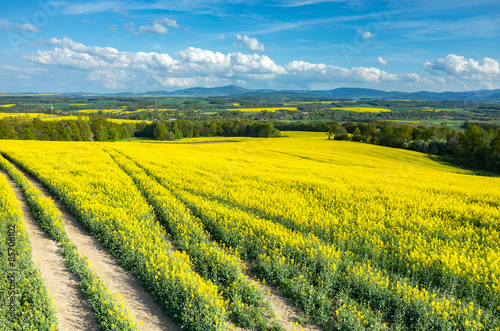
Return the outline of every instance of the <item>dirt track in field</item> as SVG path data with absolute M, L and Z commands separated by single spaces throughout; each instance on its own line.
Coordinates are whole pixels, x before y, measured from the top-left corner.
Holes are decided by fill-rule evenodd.
M 116 258 L 111 254 L 109 249 L 105 247 L 83 227 L 67 209 L 65 205 L 55 197 L 40 183 L 21 168 L 15 165 L 19 171 L 23 173 L 30 182 L 46 196 L 51 197 L 54 202 L 61 212 L 65 223 L 65 228 L 68 236 L 84 255 L 91 262 L 92 266 L 106 283 L 111 291 L 115 294 L 121 294 L 126 305 L 137 321 L 142 323 L 141 330 L 180 331 L 180 327 L 176 324 L 166 315 L 162 311 L 161 306 L 154 301 L 152 296 L 145 290 L 138 280 L 132 273 L 120 266 Z M 86 330 L 88 329 L 79 327 L 70 330 Z M 57 277 L 52 280 L 58 283 Z
M 298 307 L 293 304 L 290 299 L 284 296 L 282 292 L 275 287 L 258 281 L 256 274 L 252 270 L 251 272 L 252 267 L 250 262 L 246 261 L 244 263 L 246 267 L 245 274 L 250 279 L 255 280 L 256 285 L 265 295 L 266 299 L 268 299 L 275 313 L 278 317 L 275 319 L 287 330 L 292 331 L 296 330 L 313 331 L 319 331 L 324 330 L 318 326 L 310 324 L 304 325 L 296 325 L 295 323 L 300 315 L 300 311 Z
M 63 331 L 86 330 L 99 330 L 98 325 L 95 321 L 92 311 L 80 288 L 78 277 L 71 272 L 64 262 L 64 258 L 60 252 L 61 245 L 55 242 L 45 233 L 36 220 L 21 190 L 13 180 L 2 171 L 0 172 L 7 178 L 10 185 L 14 190 L 21 207 L 23 215 L 23 220 L 30 238 L 35 265 L 41 272 L 46 282 L 48 290 L 55 303 L 59 325 L 59 329 Z

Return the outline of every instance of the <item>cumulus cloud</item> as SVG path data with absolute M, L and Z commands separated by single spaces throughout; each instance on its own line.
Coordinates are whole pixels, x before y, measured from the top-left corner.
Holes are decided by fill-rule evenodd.
M 347 68 L 321 63 L 311 63 L 303 61 L 292 61 L 285 65 L 276 64 L 269 56 L 254 53 L 246 54 L 239 52 L 225 53 L 193 47 L 179 50 L 173 57 L 166 53 L 148 52 L 126 52 L 110 47 L 87 46 L 67 38 L 52 38 L 48 40 L 37 40 L 33 45 L 52 45 L 53 49 L 35 51 L 24 56 L 45 70 L 74 70 L 85 73 L 87 80 L 99 82 L 105 87 L 111 89 L 126 89 L 136 91 L 145 91 L 163 87 L 215 86 L 237 82 L 241 84 L 259 81 L 295 83 L 301 86 L 309 82 L 340 83 L 364 83 L 368 84 L 389 83 L 404 83 L 413 86 L 444 82 L 442 77 L 421 78 L 417 73 L 394 74 L 372 67 L 359 67 Z M 6 65 L 1 68 L 11 70 Z
M 245 46 L 249 49 L 256 52 L 257 51 L 264 51 L 264 45 L 255 38 L 253 37 L 251 38 L 245 35 L 242 36 L 238 34 L 237 33 L 236 38 L 234 43 L 237 44 L 241 44 Z
M 443 74 L 453 78 L 469 80 L 477 80 L 490 81 L 499 77 L 500 75 L 500 69 L 499 62 L 493 59 L 486 57 L 479 61 L 477 61 L 471 58 L 467 59 L 463 56 L 453 54 L 449 54 L 445 57 L 439 58 L 432 62 L 429 61 L 422 63 L 423 69 L 432 74 L 438 76 Z
M 297 75 L 304 77 L 314 78 L 318 81 L 325 81 L 360 82 L 370 83 L 391 82 L 406 82 L 413 83 L 420 82 L 421 78 L 418 74 L 412 73 L 399 75 L 391 74 L 373 67 L 354 67 L 350 69 L 319 63 L 311 63 L 303 61 L 292 61 L 285 66 L 289 73 L 293 75 Z
M 387 65 L 387 61 L 380 56 L 378 56 L 376 60 L 377 63 L 381 65 L 385 65 L 383 66 Z
M 27 56 L 30 61 L 41 64 L 48 65 L 69 67 L 81 70 L 118 69 L 145 70 L 149 68 L 154 68 L 167 69 L 174 65 L 175 61 L 167 54 L 162 54 L 151 52 L 124 52 L 111 47 L 107 47 L 87 46 L 67 38 L 60 39 L 56 38 L 52 38 L 47 41 L 41 40 L 37 42 L 46 45 L 53 45 L 62 47 L 56 47 L 52 50 L 44 51 L 39 50 Z
M 193 47 L 189 47 L 188 49 L 182 50 L 177 53 L 190 68 L 195 68 L 201 71 L 212 73 L 225 73 L 230 76 L 236 73 L 243 73 L 247 74 L 252 73 L 257 73 L 262 74 L 266 73 L 273 74 L 282 74 L 286 72 L 285 68 L 278 65 L 268 57 L 264 55 L 251 54 L 243 54 L 239 52 L 226 54 L 211 51 Z
M 38 44 L 58 46 L 51 50 L 39 50 L 26 56 L 31 62 L 47 66 L 58 68 L 62 67 L 87 72 L 87 80 L 101 81 L 106 88 L 121 88 L 126 82 L 129 86 L 140 78 L 147 76 L 158 86 L 186 86 L 198 83 L 206 84 L 225 81 L 232 82 L 228 79 L 273 79 L 278 75 L 287 73 L 285 68 L 276 64 L 267 56 L 255 54 L 243 54 L 238 52 L 226 54 L 192 47 L 177 52 L 178 60 L 174 60 L 170 55 L 153 52 L 123 52 L 111 47 L 105 47 L 87 46 L 67 38 L 52 38 L 48 40 L 38 40 Z
M 95 21 L 91 21 L 86 19 L 82 19 L 83 24 L 84 23 L 90 24 L 94 24 L 97 22 Z
M 23 30 L 25 30 L 33 32 L 39 32 L 40 30 L 31 24 L 27 23 L 23 24 L 17 24 L 17 27 Z

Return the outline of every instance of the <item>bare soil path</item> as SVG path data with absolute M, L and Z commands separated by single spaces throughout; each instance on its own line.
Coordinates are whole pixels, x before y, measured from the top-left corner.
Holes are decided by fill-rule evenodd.
M 34 261 L 36 266 L 40 271 L 46 281 L 47 287 L 55 303 L 59 325 L 59 329 L 63 331 L 86 330 L 100 330 L 96 322 L 89 304 L 81 290 L 78 277 L 71 272 L 64 262 L 64 258 L 60 252 L 61 247 L 60 243 L 55 242 L 45 233 L 36 220 L 21 190 L 13 180 L 4 172 L 0 171 L 2 175 L 6 177 L 10 185 L 14 190 L 18 200 L 22 209 L 24 223 L 28 232 L 32 248 Z
M 54 202 L 61 212 L 65 223 L 65 228 L 68 236 L 71 240 L 88 259 L 91 263 L 93 268 L 97 271 L 113 293 L 117 294 L 121 294 L 126 305 L 134 316 L 137 322 L 142 322 L 141 330 L 152 331 L 158 330 L 165 331 L 181 331 L 180 327 L 171 320 L 168 316 L 164 314 L 160 305 L 155 302 L 153 298 L 143 287 L 137 278 L 129 271 L 120 266 L 116 258 L 111 254 L 109 249 L 105 247 L 83 227 L 67 209 L 65 205 L 58 199 L 51 194 L 45 187 L 21 168 L 15 165 L 19 171 L 23 173 L 30 182 L 46 196 L 51 197 Z M 77 328 L 72 330 L 74 330 L 83 329 Z
M 298 330 L 311 331 L 322 331 L 323 329 L 316 325 L 311 324 L 303 325 L 297 325 L 295 323 L 300 315 L 300 311 L 298 307 L 291 302 L 291 300 L 284 296 L 282 292 L 278 289 L 276 287 L 265 284 L 258 280 L 256 274 L 252 271 L 252 267 L 250 261 L 245 261 L 244 263 L 246 267 L 245 273 L 248 278 L 255 280 L 256 285 L 265 295 L 274 311 L 277 316 L 276 320 L 280 323 L 281 326 L 290 331 Z

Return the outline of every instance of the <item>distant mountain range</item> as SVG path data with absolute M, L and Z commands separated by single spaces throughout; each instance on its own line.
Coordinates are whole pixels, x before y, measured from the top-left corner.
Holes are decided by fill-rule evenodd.
M 329 90 L 273 90 L 267 89 L 253 90 L 233 85 L 221 87 L 207 88 L 197 87 L 179 90 L 171 92 L 161 91 L 141 93 L 144 95 L 167 96 L 215 97 L 220 96 L 251 96 L 264 97 L 287 98 L 324 98 L 333 99 L 344 98 L 359 99 L 363 98 L 376 99 L 442 101 L 440 100 L 453 101 L 469 101 L 492 102 L 500 102 L 500 89 L 492 90 L 482 90 L 462 92 L 430 92 L 426 91 L 414 92 L 385 91 L 372 89 L 360 88 L 340 88 Z
M 239 86 L 231 85 L 227 86 L 210 88 L 196 87 L 169 92 L 165 91 L 151 91 L 143 93 L 127 93 L 105 94 L 78 92 L 79 93 L 65 93 L 61 95 L 76 95 L 83 96 L 98 95 L 129 96 L 159 96 L 206 97 L 249 96 L 279 98 L 315 98 L 334 99 L 343 98 L 360 99 L 364 98 L 375 99 L 408 100 L 443 101 L 500 102 L 500 89 L 492 90 L 482 90 L 462 92 L 430 92 L 426 91 L 414 92 L 385 91 L 372 89 L 360 88 L 338 88 L 330 90 L 283 90 L 261 89 L 257 90 L 247 89 Z

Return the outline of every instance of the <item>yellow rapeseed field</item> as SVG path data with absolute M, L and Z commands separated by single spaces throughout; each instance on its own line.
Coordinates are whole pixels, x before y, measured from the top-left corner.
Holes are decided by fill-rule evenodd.
M 430 107 L 422 107 L 421 110 L 424 111 L 434 111 L 438 112 L 443 111 L 460 111 L 462 110 L 463 112 L 463 109 L 438 109 Z
M 258 108 L 241 108 L 227 109 L 225 110 L 232 111 L 251 112 L 260 112 L 262 111 L 275 112 L 279 110 L 284 110 L 297 111 L 298 108 L 296 107 L 262 107 Z
M 82 113 L 96 113 L 100 112 L 107 113 L 119 113 L 123 111 L 123 108 L 119 108 L 117 109 L 88 109 L 80 110 L 77 112 Z
M 240 301 L 236 288 L 219 279 L 242 278 L 237 261 L 249 260 L 261 281 L 278 286 L 318 324 L 326 327 L 334 325 L 343 330 L 384 329 L 413 330 L 500 330 L 500 178 L 479 176 L 469 171 L 435 162 L 418 152 L 345 141 L 328 141 L 324 133 L 284 132 L 285 138 L 266 139 L 240 138 L 233 142 L 213 144 L 177 144 L 142 141 L 136 142 L 98 143 L 6 141 L 0 143 L 0 151 L 20 163 L 65 200 L 93 231 L 110 243 L 159 295 L 167 309 L 187 310 L 180 323 L 190 329 L 223 329 L 223 324 L 260 309 L 259 301 Z M 166 230 L 183 250 L 183 254 L 172 252 L 162 236 Z M 204 319 L 191 315 L 210 316 L 211 324 L 197 324 Z M 157 223 L 152 215 L 157 215 L 162 223 Z M 224 265 L 231 266 L 233 271 L 224 270 Z M 254 319 L 264 318 L 257 312 Z
M 351 111 L 358 112 L 391 112 L 391 110 L 390 109 L 382 108 L 361 107 L 346 107 L 344 108 L 332 108 L 330 109 L 337 110 Z
M 46 117 L 51 117 L 52 115 L 41 113 L 0 113 L 0 119 L 3 118 L 9 117 L 24 118 L 30 118 L 41 117 L 39 118 Z

